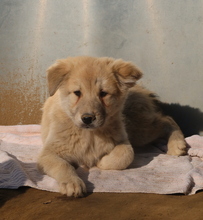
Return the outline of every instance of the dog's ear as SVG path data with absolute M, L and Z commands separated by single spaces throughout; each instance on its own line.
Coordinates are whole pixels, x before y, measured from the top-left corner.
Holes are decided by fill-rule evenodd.
M 47 71 L 47 76 L 49 92 L 50 96 L 54 95 L 57 90 L 63 81 L 66 76 L 68 76 L 68 75 L 71 70 L 71 63 L 68 62 L 67 59 L 64 59 L 56 61 L 56 63 L 49 67 Z
M 126 88 L 130 88 L 134 86 L 137 80 L 138 80 L 142 77 L 142 73 L 136 66 L 129 62 L 126 62 L 120 59 L 116 60 L 115 59 L 112 65 L 113 73 L 114 73 L 117 80 L 120 85 L 125 87 Z

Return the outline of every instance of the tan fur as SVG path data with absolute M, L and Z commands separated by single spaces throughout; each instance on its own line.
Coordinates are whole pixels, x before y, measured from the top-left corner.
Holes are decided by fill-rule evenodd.
M 38 160 L 39 168 L 58 181 L 61 193 L 71 196 L 80 197 L 87 191 L 84 183 L 77 175 L 75 171 L 75 167 L 82 165 L 88 168 L 96 166 L 102 169 L 116 169 L 120 170 L 125 169 L 131 164 L 134 158 L 134 152 L 132 147 L 140 147 L 154 141 L 159 138 L 164 138 L 168 139 L 168 153 L 172 155 L 181 155 L 185 153 L 186 146 L 183 135 L 176 123 L 169 116 L 163 116 L 161 112 L 157 110 L 155 97 L 148 91 L 138 86 L 135 86 L 136 81 L 141 78 L 142 74 L 138 68 L 129 62 L 107 58 L 79 57 L 74 57 L 58 61 L 48 69 L 47 74 L 50 96 L 45 103 L 43 110 L 42 125 L 42 138 L 44 147 Z

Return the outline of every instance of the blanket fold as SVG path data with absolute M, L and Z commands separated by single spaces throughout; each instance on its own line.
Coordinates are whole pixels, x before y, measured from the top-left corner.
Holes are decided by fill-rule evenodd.
M 189 194 L 194 194 L 199 190 L 203 189 L 203 136 L 195 135 L 185 139 L 189 147 L 188 155 L 179 157 L 166 155 L 163 151 L 165 145 L 159 146 L 151 146 L 149 149 L 142 152 L 136 153 L 135 158 L 130 168 L 122 171 L 112 170 L 101 170 L 95 167 L 92 168 L 88 171 L 78 167 L 77 171 L 78 175 L 83 179 L 87 187 L 88 192 L 112 192 L 133 193 L 137 192 L 146 193 L 169 194 L 178 193 Z M 34 188 L 56 192 L 58 192 L 58 183 L 52 178 L 39 172 L 36 166 L 37 157 L 42 147 L 42 144 L 40 136 L 40 125 L 18 125 L 16 126 L 0 126 L 0 188 L 5 188 L 16 189 L 22 186 L 29 186 Z

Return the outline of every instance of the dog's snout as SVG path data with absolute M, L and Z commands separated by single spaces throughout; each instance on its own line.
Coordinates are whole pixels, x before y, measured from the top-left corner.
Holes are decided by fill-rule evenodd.
M 90 125 L 96 118 L 94 114 L 93 114 L 85 113 L 87 114 L 83 114 L 81 118 L 82 118 L 82 120 L 86 125 Z

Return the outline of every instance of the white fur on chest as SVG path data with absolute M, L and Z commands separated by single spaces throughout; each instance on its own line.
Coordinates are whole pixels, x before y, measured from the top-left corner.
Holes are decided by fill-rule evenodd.
M 97 164 L 98 161 L 105 155 L 111 152 L 111 151 L 115 146 L 115 142 L 112 137 L 107 134 L 102 133 L 88 130 L 80 129 L 76 131 L 75 129 L 72 129 L 70 133 L 70 130 L 65 130 L 58 132 L 53 136 L 49 137 L 53 140 L 51 145 L 54 151 L 61 157 L 68 161 L 73 163 L 77 163 L 79 165 L 84 165 L 88 167 L 91 167 Z

